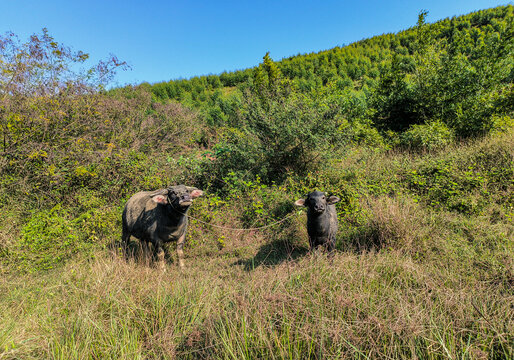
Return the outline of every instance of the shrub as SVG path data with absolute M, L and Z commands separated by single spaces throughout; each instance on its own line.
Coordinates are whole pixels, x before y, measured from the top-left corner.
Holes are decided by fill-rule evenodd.
M 337 131 L 338 123 L 335 119 L 326 119 L 322 111 L 313 106 L 312 102 L 302 95 L 294 95 L 264 99 L 259 96 L 248 93 L 241 112 L 236 119 L 232 120 L 234 126 L 226 127 L 221 130 L 221 141 L 215 147 L 217 157 L 216 170 L 222 176 L 232 171 L 259 176 L 267 185 L 274 181 L 281 182 L 292 172 L 301 175 L 318 168 L 325 156 L 329 154 L 332 147 L 343 139 L 343 134 Z
M 451 143 L 454 137 L 452 130 L 448 128 L 445 124 L 440 121 L 433 121 L 429 123 L 420 125 L 411 125 L 408 130 L 401 135 L 401 144 L 406 147 L 418 150 L 433 150 L 441 148 Z
M 492 124 L 492 127 L 491 132 L 494 133 L 500 133 L 507 132 L 514 127 L 514 118 L 510 116 L 504 115 L 506 116 L 493 116 L 491 120 Z
M 35 212 L 30 219 L 23 227 L 21 231 L 21 238 L 15 247 L 13 254 L 14 260 L 18 268 L 28 271 L 45 270 L 53 267 L 79 249 L 77 246 L 78 238 L 77 234 L 73 230 L 73 225 L 68 211 L 64 209 L 59 205 L 57 205 L 49 210 Z
M 441 153 L 436 156 L 427 156 L 408 166 L 405 170 L 403 178 L 408 188 L 416 194 L 416 198 L 432 206 L 467 214 L 479 214 L 492 203 L 496 203 L 504 208 L 507 212 L 512 205 L 513 166 L 512 143 L 512 134 L 506 134 L 502 136 L 495 136 L 484 139 L 481 143 L 473 143 L 466 147 L 461 146 L 458 151 L 451 151 L 447 153 Z

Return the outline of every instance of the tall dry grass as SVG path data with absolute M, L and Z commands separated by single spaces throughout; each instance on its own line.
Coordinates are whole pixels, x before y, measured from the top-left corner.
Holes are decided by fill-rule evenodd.
M 183 273 L 171 264 L 165 273 L 148 266 L 101 254 L 93 261 L 74 261 L 61 270 L 42 276 L 20 276 L 0 279 L 0 359 L 57 358 L 61 359 L 106 358 L 120 359 L 181 358 L 281 359 L 286 358 L 324 359 L 329 358 L 374 358 L 465 359 L 508 358 L 513 356 L 514 314 L 512 289 L 502 285 L 470 279 L 451 266 L 416 261 L 401 251 L 343 252 L 330 257 L 323 254 L 308 254 L 293 261 L 287 260 L 273 266 L 258 266 L 249 270 L 234 257 L 209 257 L 190 259 L 189 266 Z

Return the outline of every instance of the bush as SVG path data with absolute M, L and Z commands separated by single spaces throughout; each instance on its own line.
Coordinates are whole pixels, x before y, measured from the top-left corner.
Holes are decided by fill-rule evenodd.
M 514 127 L 514 118 L 510 116 L 504 115 L 506 116 L 493 116 L 491 120 L 492 124 L 491 132 L 494 134 L 507 132 Z
M 416 198 L 431 206 L 466 214 L 480 214 L 490 205 L 496 203 L 508 211 L 512 204 L 513 165 L 512 151 L 506 149 L 512 148 L 512 134 L 505 134 L 504 136 L 487 138 L 481 143 L 473 143 L 466 147 L 461 146 L 458 152 L 441 153 L 436 156 L 426 156 L 408 167 L 405 172 L 403 178 L 408 188 L 416 194 Z
M 237 117 L 232 119 L 233 126 L 222 128 L 221 133 L 221 141 L 215 147 L 217 160 L 215 165 L 217 173 L 222 177 L 230 172 L 236 172 L 258 176 L 267 184 L 283 181 L 289 173 L 293 172 L 301 176 L 309 171 L 317 169 L 334 145 L 341 142 L 344 134 L 338 131 L 338 122 L 334 119 L 326 119 L 322 110 L 315 107 L 312 101 L 301 95 L 291 95 L 283 97 L 273 97 L 264 99 L 257 95 L 247 93 L 242 110 Z
M 445 124 L 440 121 L 434 121 L 429 123 L 420 125 L 413 125 L 409 127 L 409 129 L 402 134 L 400 139 L 401 145 L 412 149 L 421 150 L 432 150 L 439 149 L 449 144 L 453 141 L 454 137 L 452 130 L 448 128 Z
M 30 219 L 23 227 L 21 231 L 21 238 L 16 245 L 12 254 L 12 260 L 16 263 L 18 268 L 23 270 L 30 271 L 43 270 L 50 269 L 79 249 L 77 246 L 78 238 L 77 234 L 73 230 L 73 225 L 68 211 L 58 205 L 49 210 L 35 212 Z

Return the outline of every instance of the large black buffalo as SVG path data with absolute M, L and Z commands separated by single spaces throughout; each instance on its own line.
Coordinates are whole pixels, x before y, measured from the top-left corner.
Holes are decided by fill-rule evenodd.
M 203 191 L 196 188 L 183 185 L 178 185 L 154 191 L 138 192 L 129 199 L 125 206 L 122 217 L 122 241 L 125 252 L 131 235 L 137 238 L 142 242 L 144 257 L 148 256 L 149 242 L 153 245 L 154 253 L 159 260 L 161 267 L 164 267 L 164 255 L 163 244 L 170 241 L 177 240 L 177 251 L 180 268 L 184 267 L 184 257 L 183 250 L 188 223 L 187 212 L 194 199 L 203 195 Z

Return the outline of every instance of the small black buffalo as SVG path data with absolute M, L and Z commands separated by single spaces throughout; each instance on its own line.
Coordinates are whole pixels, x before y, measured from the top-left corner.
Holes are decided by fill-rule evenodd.
M 145 191 L 134 194 L 128 201 L 125 206 L 122 217 L 122 241 L 125 252 L 131 235 L 138 238 L 142 244 L 145 258 L 148 256 L 148 242 L 152 243 L 155 252 L 162 268 L 164 264 L 164 258 L 163 243 L 177 239 L 177 251 L 180 268 L 184 267 L 184 259 L 183 249 L 188 222 L 187 212 L 194 199 L 203 195 L 203 191 L 196 188 L 183 185 L 177 185 L 151 192 Z
M 323 246 L 327 251 L 334 251 L 336 240 L 336 234 L 338 227 L 337 212 L 334 204 L 340 201 L 340 198 L 336 196 L 331 196 L 327 197 L 325 193 L 319 191 L 315 191 L 308 194 L 305 199 L 300 199 L 295 202 L 295 205 L 300 206 L 305 206 L 308 208 L 307 217 L 307 229 L 311 251 L 319 246 Z

